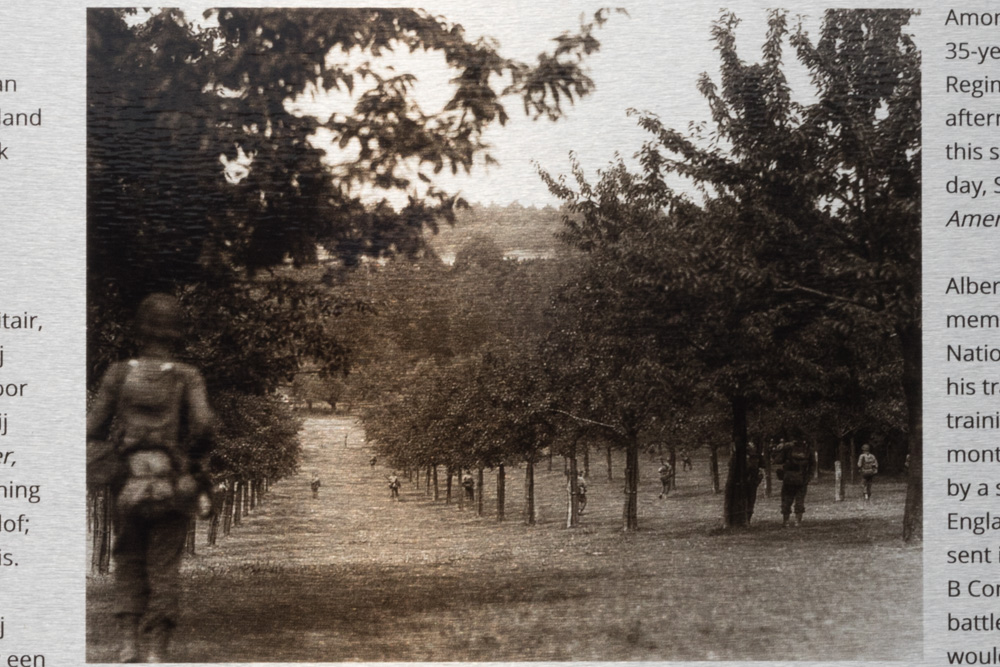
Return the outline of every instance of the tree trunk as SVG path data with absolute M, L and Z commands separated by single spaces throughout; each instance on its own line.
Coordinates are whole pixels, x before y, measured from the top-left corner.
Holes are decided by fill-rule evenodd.
M 481 517 L 483 515 L 484 493 L 484 474 L 483 467 L 479 465 L 477 473 L 476 506 L 476 510 L 477 516 Z
M 235 483 L 234 500 L 233 525 L 238 527 L 241 523 L 242 515 L 242 490 L 243 482 L 239 481 Z
M 626 449 L 625 478 L 625 484 L 624 489 L 625 499 L 623 513 L 623 529 L 627 532 L 632 532 L 638 530 L 638 519 L 637 504 L 639 477 L 639 443 L 635 437 L 629 439 Z
M 903 539 L 908 542 L 922 540 L 922 374 L 922 348 L 920 315 L 918 311 L 907 324 L 896 328 L 902 349 L 903 365 L 902 383 L 907 409 L 907 419 L 910 462 L 903 523 Z
M 452 492 L 453 470 L 449 465 L 446 469 L 446 498 L 445 500 L 446 504 L 451 504 Z
M 504 521 L 505 515 L 504 509 L 505 499 L 505 467 L 503 463 L 500 463 L 498 467 L 497 476 L 497 520 L 501 522 Z
M 92 561 L 92 568 L 98 572 L 103 574 L 110 571 L 110 559 L 112 543 L 112 513 L 111 508 L 112 504 L 110 487 L 105 486 L 92 493 L 94 522 Z
M 748 449 L 747 418 L 748 400 L 742 396 L 731 397 L 733 436 L 733 453 L 730 459 L 724 499 L 724 526 L 729 527 L 744 527 L 749 525 L 748 515 L 747 462 Z
M 535 525 L 536 521 L 535 512 L 534 477 L 534 462 L 532 458 L 527 461 L 525 476 L 525 523 L 528 525 Z
M 231 480 L 227 480 L 224 500 L 223 505 L 223 535 L 228 536 L 231 530 L 233 518 L 234 494 L 234 482 Z
M 583 446 L 583 475 L 585 479 L 589 479 L 590 474 L 589 457 L 589 451 L 590 447 L 588 443 Z
M 850 480 L 852 485 L 856 483 L 855 473 L 856 475 L 856 464 L 858 457 L 856 450 L 856 438 L 854 433 L 850 437 Z
M 193 515 L 188 521 L 185 549 L 186 553 L 190 555 L 195 555 L 196 551 L 196 532 L 197 520 Z
M 569 463 L 568 478 L 569 482 L 567 486 L 569 494 L 568 512 L 567 519 L 567 529 L 578 526 L 579 516 L 577 476 L 577 461 L 575 455 L 567 458 Z
M 430 495 L 431 481 L 431 468 L 429 465 L 426 470 L 425 479 L 425 495 Z
M 772 462 L 771 458 L 772 454 L 772 442 L 766 442 L 763 449 L 765 470 L 765 497 L 770 498 L 772 494 Z
M 710 445 L 710 456 L 709 460 L 710 472 L 713 493 L 719 493 L 720 489 L 720 484 L 718 460 L 718 446 L 715 442 Z
M 218 534 L 221 512 L 219 511 L 214 511 L 211 517 L 208 532 L 208 544 L 211 546 L 216 546 Z M 219 508 L 221 511 L 221 502 Z
M 850 464 L 848 457 L 848 447 L 846 438 L 841 437 L 838 442 L 838 460 L 840 464 L 841 472 L 839 483 L 839 494 L 840 500 L 846 499 L 846 491 L 847 471 Z
M 438 468 L 436 464 L 432 468 L 433 490 L 433 498 L 436 503 L 439 499 Z
M 673 471 L 671 479 L 671 490 L 676 490 L 677 468 L 677 457 L 675 444 L 671 444 L 669 447 L 669 454 L 668 461 L 672 471 Z
M 613 481 L 612 468 L 612 450 L 610 444 L 606 449 L 607 471 L 607 477 L 608 481 Z

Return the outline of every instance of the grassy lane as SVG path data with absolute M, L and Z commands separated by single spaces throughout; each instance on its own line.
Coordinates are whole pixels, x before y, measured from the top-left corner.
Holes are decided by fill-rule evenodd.
M 188 661 L 411 661 L 701 659 L 782 660 L 916 659 L 921 653 L 921 551 L 899 541 L 904 489 L 902 481 L 877 480 L 873 504 L 863 507 L 854 488 L 845 503 L 833 503 L 832 478 L 810 486 L 805 526 L 782 529 L 777 498 L 759 499 L 752 531 L 718 534 L 722 497 L 711 493 L 705 460 L 695 458 L 695 470 L 679 473 L 679 490 L 665 500 L 657 500 L 656 462 L 643 454 L 639 534 L 620 533 L 622 457 L 615 455 L 613 482 L 607 480 L 604 454 L 592 451 L 588 511 L 579 530 L 564 530 L 565 488 L 561 460 L 537 465 L 538 526 L 522 526 L 523 469 L 508 470 L 507 523 L 496 523 L 493 475 L 487 473 L 485 517 L 459 505 L 457 481 L 452 504 L 439 503 L 432 502 L 421 486 L 404 481 L 401 502 L 390 501 L 386 478 L 390 470 L 369 465 L 370 452 L 354 422 L 343 418 L 311 418 L 305 423 L 303 474 L 275 485 L 265 504 L 214 549 L 198 545 L 199 554 L 185 563 L 185 601 L 175 658 Z M 108 614 L 109 584 L 101 577 L 88 583 L 88 620 Z M 114 656 L 112 638 L 88 631 L 88 661 L 104 661 Z M 318 499 L 312 499 L 308 481 L 316 471 L 324 482 Z

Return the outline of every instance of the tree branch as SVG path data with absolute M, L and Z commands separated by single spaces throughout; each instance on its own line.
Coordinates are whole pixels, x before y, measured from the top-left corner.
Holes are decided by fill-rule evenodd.
M 858 300 L 831 294 L 807 287 L 794 283 L 785 283 L 786 287 L 779 287 L 774 290 L 778 292 L 793 292 L 798 291 L 803 292 L 829 300 L 856 306 L 872 312 L 880 310 L 880 309 Z
M 551 408 L 551 411 L 564 415 L 579 422 L 607 428 L 620 437 L 626 437 L 624 433 L 617 427 L 604 423 L 574 415 L 561 409 Z

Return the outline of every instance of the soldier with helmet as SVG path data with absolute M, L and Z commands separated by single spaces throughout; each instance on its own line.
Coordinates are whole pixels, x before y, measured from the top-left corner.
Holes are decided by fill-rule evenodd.
M 135 321 L 140 350 L 135 358 L 111 365 L 102 378 L 87 417 L 87 441 L 106 441 L 111 450 L 116 472 L 109 476 L 115 511 L 113 610 L 120 627 L 120 662 L 165 662 L 171 634 L 177 623 L 180 562 L 191 517 L 196 513 L 206 517 L 211 511 L 211 481 L 208 474 L 208 459 L 214 442 L 215 418 L 208 402 L 204 379 L 196 368 L 175 359 L 175 349 L 183 339 L 184 321 L 179 303 L 170 295 L 154 294 L 141 301 Z
M 778 476 L 782 482 L 781 495 L 781 511 L 783 519 L 783 526 L 787 526 L 793 509 L 796 517 L 796 525 L 800 525 L 805 511 L 804 501 L 808 485 L 814 471 L 814 455 L 813 450 L 809 443 L 803 439 L 789 442 L 781 442 L 774 458 L 774 462 L 779 465 Z
M 878 462 L 875 456 L 871 452 L 871 448 L 869 444 L 862 445 L 862 452 L 857 462 L 857 467 L 861 474 L 863 489 L 863 494 L 865 502 L 870 502 L 872 485 L 874 477 L 878 472 Z

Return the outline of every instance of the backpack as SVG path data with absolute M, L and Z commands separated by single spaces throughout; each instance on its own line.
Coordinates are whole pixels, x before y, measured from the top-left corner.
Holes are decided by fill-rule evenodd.
M 802 485 L 806 483 L 806 475 L 809 464 L 809 452 L 803 447 L 795 446 L 788 454 L 782 469 L 783 473 L 781 476 L 783 482 L 790 485 Z
M 114 443 L 123 468 L 121 487 L 117 494 L 116 507 L 122 515 L 150 519 L 191 511 L 197 500 L 198 485 L 190 471 L 190 460 L 179 443 L 184 416 L 186 385 L 174 364 L 153 360 L 129 360 L 119 393 Z

